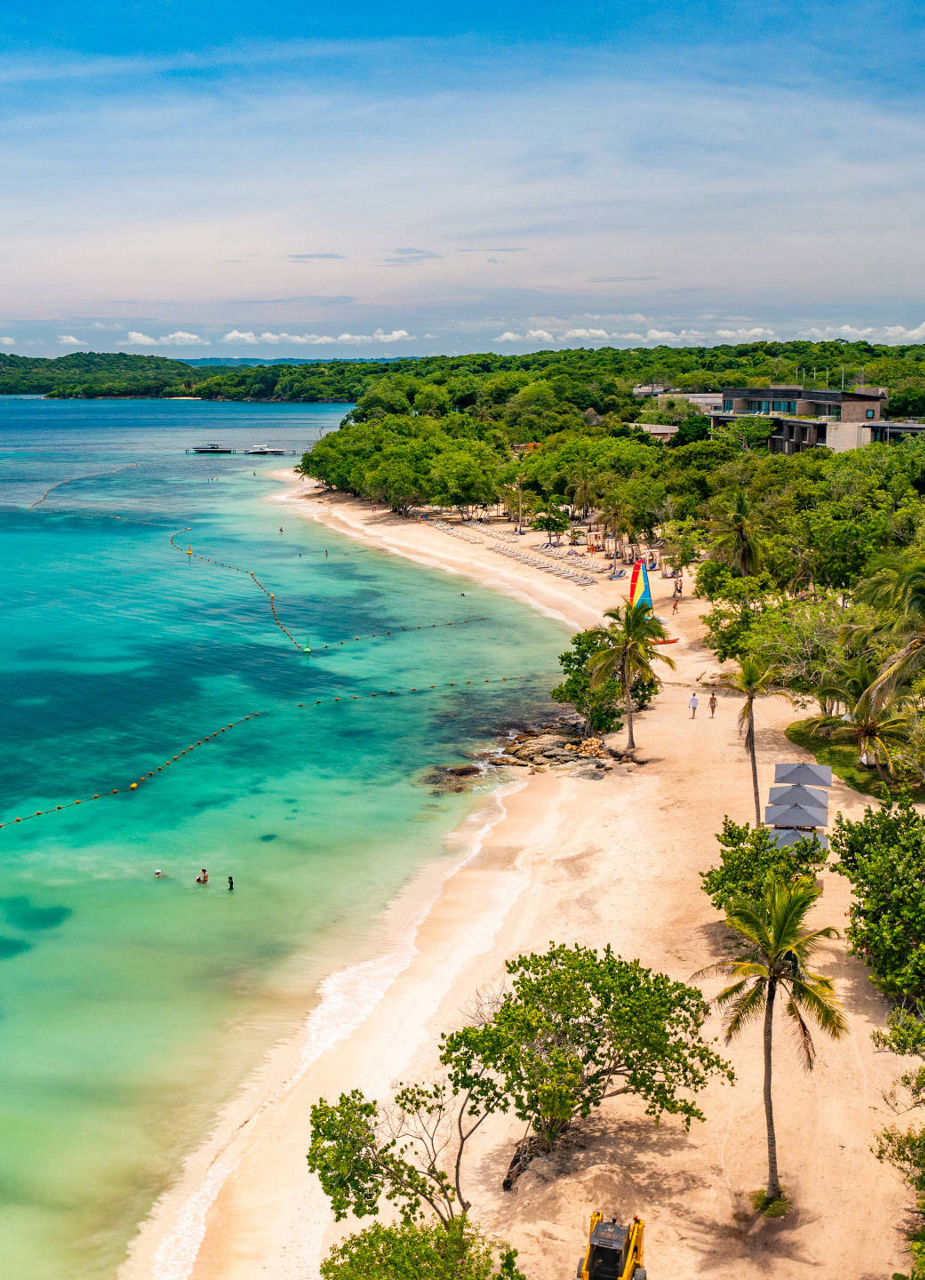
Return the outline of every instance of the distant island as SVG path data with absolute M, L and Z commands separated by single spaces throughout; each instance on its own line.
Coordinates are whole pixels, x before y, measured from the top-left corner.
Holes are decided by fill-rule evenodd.
M 76 353 L 53 359 L 0 354 L 0 394 L 37 394 L 60 398 L 114 398 L 194 396 L 213 400 L 354 403 L 379 385 L 384 409 L 402 413 L 410 404 L 409 391 L 424 384 L 438 412 L 468 412 L 497 383 L 497 396 L 505 400 L 507 390 L 538 383 L 550 389 L 555 406 L 567 405 L 581 413 L 632 415 L 649 405 L 658 392 L 707 393 L 729 386 L 763 387 L 792 383 L 834 388 L 862 383 L 890 387 L 890 417 L 925 413 L 925 344 L 893 346 L 866 343 L 793 341 L 751 343 L 708 347 L 582 348 L 515 355 L 485 353 L 468 355 L 253 363 L 248 359 L 217 364 L 124 353 Z

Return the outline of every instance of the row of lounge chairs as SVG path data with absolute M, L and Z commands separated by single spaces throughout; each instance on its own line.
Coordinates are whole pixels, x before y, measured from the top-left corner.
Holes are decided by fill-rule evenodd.
M 555 563 L 546 558 L 508 546 L 494 545 L 489 549 L 501 554 L 541 569 L 558 577 L 572 581 L 579 585 L 591 585 L 596 580 L 590 574 L 576 572 L 559 563 Z
M 443 521 L 437 520 L 428 521 L 431 526 L 451 535 L 473 544 L 481 544 L 481 539 L 469 533 L 464 529 L 457 525 L 453 525 Z

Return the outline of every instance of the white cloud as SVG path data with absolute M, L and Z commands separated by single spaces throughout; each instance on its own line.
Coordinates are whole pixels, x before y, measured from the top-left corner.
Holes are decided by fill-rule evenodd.
M 576 339 L 605 340 L 610 336 L 606 330 L 599 329 L 576 328 L 567 330 L 563 336 L 566 340 L 572 338 Z
M 413 336 L 405 329 L 394 329 L 387 333 L 378 327 L 371 335 L 343 333 L 338 336 L 336 342 L 347 344 L 363 343 L 372 341 L 387 344 L 400 341 L 411 340 Z
M 125 340 L 127 345 L 140 346 L 203 346 L 210 345 L 209 340 L 187 331 L 178 330 L 159 337 L 154 337 L 135 330 L 130 330 Z
M 87 344 L 73 335 L 67 334 L 63 334 L 58 336 L 57 340 L 60 345 L 67 346 L 86 346 Z
M 523 335 L 512 331 L 506 331 L 496 337 L 495 342 L 520 342 L 524 340 Z
M 905 343 L 922 342 L 925 338 L 925 321 L 914 328 L 908 328 L 898 325 L 886 327 L 884 331 L 888 342 L 895 343 Z
M 210 345 L 209 340 L 190 332 L 181 330 L 177 330 L 159 339 L 159 343 L 163 345 L 188 346 L 203 346 Z
M 9 336 L 0 336 L 0 346 L 11 347 L 15 345 L 16 341 L 15 339 Z
M 413 340 L 413 336 L 407 330 L 398 329 L 387 332 L 378 327 L 372 334 L 354 334 L 347 332 L 335 336 L 327 335 L 264 331 L 258 334 L 253 331 L 241 331 L 233 328 L 221 338 L 222 343 L 252 345 L 284 345 L 289 344 L 319 346 L 324 345 L 352 345 L 373 342 L 387 344 L 400 341 Z
M 726 328 L 716 330 L 716 336 L 722 339 L 737 342 L 759 341 L 763 339 L 770 339 L 776 337 L 773 329 L 762 327 L 732 329 Z
M 527 331 L 525 336 L 528 341 L 537 341 L 547 343 L 551 343 L 555 341 L 553 335 L 544 329 L 532 329 Z

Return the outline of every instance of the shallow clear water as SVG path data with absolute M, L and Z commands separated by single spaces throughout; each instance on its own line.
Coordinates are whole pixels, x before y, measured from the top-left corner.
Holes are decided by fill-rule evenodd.
M 459 758 L 507 718 L 544 702 L 565 632 L 558 625 L 478 586 L 367 550 L 262 499 L 280 486 L 265 473 L 296 460 L 188 456 L 185 448 L 214 438 L 241 450 L 264 440 L 299 451 L 340 419 L 345 407 L 164 402 L 67 402 L 0 397 L 0 531 L 4 595 L 0 617 L 4 682 L 0 718 L 0 1245 L 4 1274 L 36 1280 L 112 1275 L 133 1229 L 242 1074 L 306 1006 L 305 989 L 290 976 L 321 971 L 367 948 L 378 912 L 423 862 L 436 856 L 471 800 L 433 793 L 419 778 L 428 765 Z M 368 693 L 526 673 L 540 673 L 513 686 L 480 684 L 373 701 Z M 249 576 L 184 554 L 185 548 L 255 573 L 273 593 L 280 620 L 313 654 L 307 658 L 274 624 L 268 600 Z M 420 623 L 426 628 L 382 637 L 382 631 Z M 201 865 L 211 872 L 207 888 L 194 884 Z

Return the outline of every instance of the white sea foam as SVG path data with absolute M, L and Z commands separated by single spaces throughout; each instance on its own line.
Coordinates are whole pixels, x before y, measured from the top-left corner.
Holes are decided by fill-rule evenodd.
M 325 978 L 318 987 L 319 1002 L 307 1019 L 303 1029 L 304 1043 L 297 1069 L 284 1084 L 258 1106 L 210 1164 L 196 1191 L 186 1199 L 155 1253 L 150 1280 L 188 1280 L 204 1238 L 208 1212 L 228 1178 L 233 1174 L 241 1158 L 242 1138 L 252 1129 L 261 1114 L 292 1090 L 323 1054 L 355 1031 L 368 1019 L 396 979 L 408 968 L 417 952 L 418 931 L 437 901 L 445 884 L 481 852 L 487 835 L 506 817 L 505 799 L 526 787 L 526 782 L 519 779 L 493 791 L 490 804 L 467 820 L 459 831 L 465 852 L 446 869 L 428 900 L 415 915 L 408 930 L 387 953 L 339 970 Z M 320 1255 L 311 1261 L 316 1272 Z

